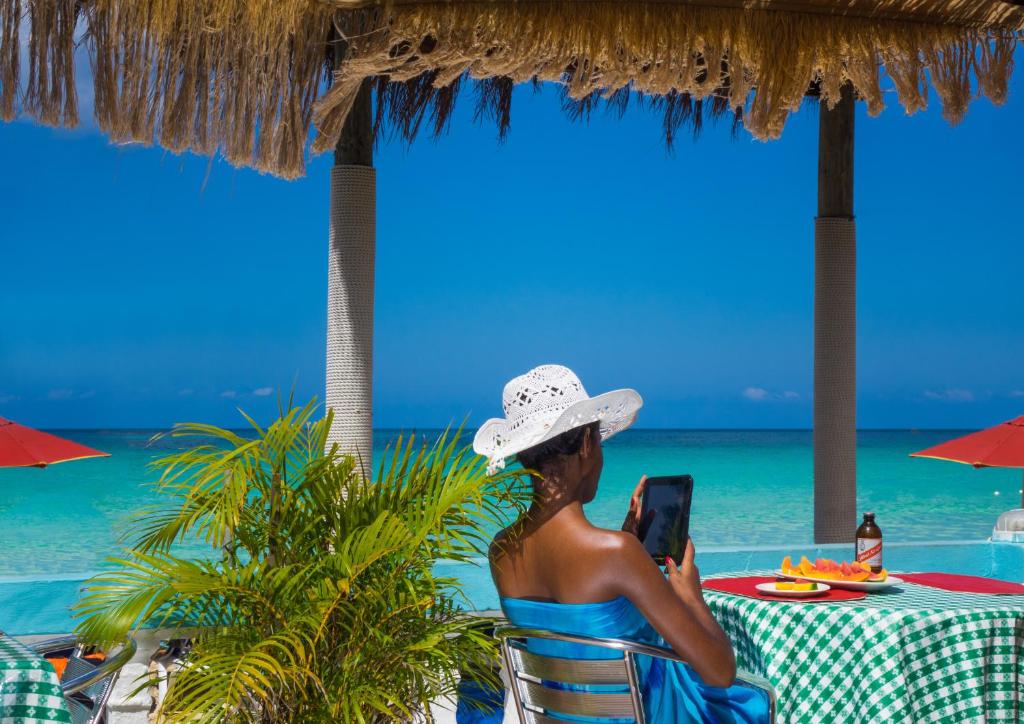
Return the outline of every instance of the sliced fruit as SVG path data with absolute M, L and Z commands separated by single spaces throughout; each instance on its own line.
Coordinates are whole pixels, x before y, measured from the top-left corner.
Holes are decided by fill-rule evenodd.
M 843 578 L 848 577 L 853 574 L 853 570 L 848 563 L 844 562 L 840 566 L 840 571 Z
M 787 581 L 788 582 L 776 582 L 775 585 L 776 590 L 794 590 L 795 583 L 791 582 Z
M 788 555 L 783 558 L 781 563 L 780 568 L 783 572 L 788 573 L 792 568 L 792 561 L 791 556 Z
M 813 582 L 798 582 L 793 584 L 793 590 L 806 591 L 817 590 L 817 583 Z
M 871 566 L 867 563 L 863 561 L 856 562 L 862 569 L 866 571 L 871 572 Z
M 817 558 L 814 563 L 816 569 L 823 572 L 830 570 L 830 564 L 831 562 L 827 559 Z
M 888 579 L 888 574 L 886 569 L 883 568 L 876 574 L 873 573 L 869 575 L 868 580 L 875 582 L 884 581 Z
M 858 571 L 860 572 L 855 572 L 851 575 L 847 577 L 847 580 L 853 582 L 861 582 L 866 581 L 870 578 L 870 573 L 866 571 Z
M 815 569 L 813 564 L 808 560 L 806 556 L 802 556 L 801 559 L 799 569 L 801 573 L 805 576 L 809 577 L 813 577 L 815 573 Z

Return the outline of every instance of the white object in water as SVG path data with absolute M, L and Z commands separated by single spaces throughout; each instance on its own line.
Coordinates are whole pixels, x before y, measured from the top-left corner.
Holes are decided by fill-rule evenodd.
M 992 533 L 992 540 L 995 542 L 1001 542 L 1024 543 L 1024 508 L 1018 508 L 1002 513 L 998 518 Z

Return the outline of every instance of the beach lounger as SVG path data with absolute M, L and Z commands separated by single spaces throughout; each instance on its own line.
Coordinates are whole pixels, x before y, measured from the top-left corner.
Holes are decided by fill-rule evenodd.
M 130 636 L 125 643 L 113 653 L 105 652 L 100 655 L 88 651 L 80 645 L 76 636 L 72 635 L 45 640 L 32 645 L 33 650 L 51 660 L 60 671 L 60 685 L 72 717 L 72 724 L 105 724 L 107 702 L 120 671 L 135 655 L 137 644 Z
M 585 721 L 597 724 L 603 720 L 632 721 L 643 724 L 645 719 L 637 677 L 635 657 L 642 656 L 684 663 L 671 649 L 614 639 L 603 639 L 509 626 L 502 626 L 494 634 L 501 639 L 503 660 L 511 683 L 511 691 L 521 724 L 562 724 L 566 717 L 585 717 Z M 527 650 L 526 639 L 540 639 L 593 647 L 622 653 L 622 657 L 593 659 L 569 659 L 537 654 Z M 774 690 L 768 681 L 747 672 L 739 671 L 735 685 L 758 689 L 766 694 L 770 703 L 770 721 L 775 722 L 776 702 Z

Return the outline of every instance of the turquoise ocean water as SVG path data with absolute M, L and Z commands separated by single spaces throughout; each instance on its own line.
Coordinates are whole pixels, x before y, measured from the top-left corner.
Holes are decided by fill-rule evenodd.
M 597 499 L 588 507 L 593 521 L 614 528 L 621 524 L 629 494 L 640 475 L 691 473 L 696 481 L 691 532 L 697 547 L 804 546 L 811 544 L 812 506 L 812 440 L 810 431 L 757 431 L 629 430 L 606 443 L 605 468 Z M 104 559 L 118 549 L 120 537 L 139 508 L 158 501 L 145 485 L 157 476 L 147 465 L 181 443 L 170 438 L 150 443 L 154 431 L 55 431 L 66 437 L 111 453 L 109 458 L 71 462 L 44 469 L 0 470 L 0 579 L 80 579 L 104 567 Z M 909 453 L 963 433 L 956 431 L 862 431 L 859 436 L 859 510 L 875 510 L 887 542 L 986 539 L 999 512 L 1019 505 L 1020 472 L 1012 470 L 976 470 L 964 465 L 908 457 Z M 378 451 L 398 433 L 384 430 L 375 434 Z M 437 433 L 419 433 L 430 439 Z
M 698 551 L 697 562 L 703 575 L 732 571 L 772 569 L 785 553 L 850 558 L 849 546 L 812 546 L 812 444 L 810 431 L 709 431 L 628 430 L 607 443 L 605 469 L 597 498 L 589 507 L 589 516 L 600 525 L 619 527 L 631 492 L 640 475 L 691 473 L 696 481 L 691 529 Z M 153 431 L 55 431 L 113 455 L 107 458 L 72 462 L 44 469 L 0 470 L 0 629 L 11 634 L 62 633 L 75 628 L 71 610 L 88 576 L 109 566 L 106 557 L 117 552 L 121 538 L 140 508 L 160 501 L 146 485 L 158 476 L 148 463 L 183 443 L 165 438 L 152 443 Z M 976 470 L 952 463 L 907 458 L 909 453 L 962 433 L 955 431 L 861 431 L 859 438 L 859 510 L 875 510 L 886 540 L 885 562 L 892 570 L 940 570 L 1024 581 L 1024 546 L 980 542 L 931 545 L 939 541 L 980 541 L 988 536 L 998 514 L 1019 504 L 1020 472 L 1005 470 Z M 462 580 L 468 609 L 493 609 L 499 604 L 484 560 L 477 565 L 441 563 L 439 570 Z M 375 434 L 376 457 L 398 433 L 384 430 Z M 420 434 L 430 440 L 436 431 Z

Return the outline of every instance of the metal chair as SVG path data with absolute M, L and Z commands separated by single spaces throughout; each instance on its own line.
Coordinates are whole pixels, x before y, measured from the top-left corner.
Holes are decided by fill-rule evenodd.
M 557 633 L 551 631 L 504 626 L 494 632 L 501 641 L 502 652 L 512 694 L 521 724 L 565 724 L 558 716 L 588 717 L 596 724 L 606 719 L 626 720 L 644 724 L 645 720 L 636 669 L 636 656 L 646 656 L 685 664 L 671 649 L 615 639 L 604 639 Z M 590 646 L 622 653 L 621 657 L 602 659 L 570 659 L 538 654 L 527 650 L 526 639 L 542 639 Z M 739 672 L 735 684 L 761 690 L 768 695 L 771 722 L 775 721 L 777 700 L 770 682 L 747 672 Z M 588 686 L 588 690 L 576 690 L 567 687 Z
M 106 706 L 116 680 L 123 666 L 134 657 L 138 646 L 131 636 L 112 654 L 108 652 L 103 660 L 99 661 L 87 658 L 87 651 L 74 634 L 37 642 L 31 646 L 34 651 L 46 657 L 62 656 L 67 658 L 67 664 L 61 676 L 60 685 L 74 724 L 101 724 L 107 721 Z

